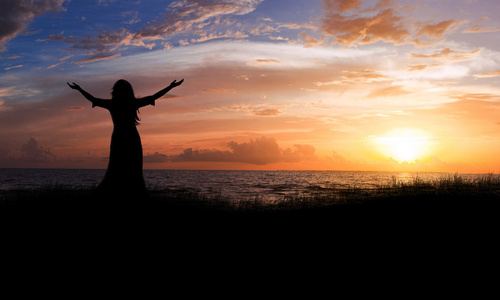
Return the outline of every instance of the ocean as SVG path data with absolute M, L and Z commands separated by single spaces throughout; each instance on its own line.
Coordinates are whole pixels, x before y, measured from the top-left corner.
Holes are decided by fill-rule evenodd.
M 446 173 L 418 173 L 384 172 L 327 171 L 252 171 L 206 170 L 144 170 L 144 176 L 148 190 L 185 190 L 203 193 L 209 195 L 219 195 L 231 198 L 244 198 L 258 196 L 272 198 L 290 195 L 313 193 L 326 188 L 347 188 L 352 187 L 368 189 L 376 188 L 391 183 L 393 179 L 405 181 L 418 177 L 424 180 L 432 180 L 451 175 Z M 0 191 L 5 190 L 32 189 L 56 185 L 71 188 L 95 187 L 104 176 L 105 170 L 81 169 L 0 169 Z M 481 176 L 481 174 L 459 174 L 463 177 L 474 177 Z

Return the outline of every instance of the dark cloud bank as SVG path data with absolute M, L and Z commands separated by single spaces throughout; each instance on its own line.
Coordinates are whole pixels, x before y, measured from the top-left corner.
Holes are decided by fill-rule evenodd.
M 51 152 L 51 150 L 40 145 L 35 137 L 31 137 L 28 141 L 19 148 L 13 151 L 4 150 L 0 150 L 0 167 L 16 167 L 20 165 L 31 164 L 35 165 L 40 163 L 53 162 L 56 160 L 56 156 Z
M 144 156 L 144 163 L 181 162 L 235 162 L 259 165 L 282 162 L 298 162 L 306 160 L 312 160 L 316 159 L 315 150 L 313 146 L 296 144 L 293 149 L 289 148 L 284 149 L 280 148 L 274 138 L 260 137 L 262 138 L 252 139 L 248 142 L 240 143 L 232 141 L 226 145 L 230 150 L 207 149 L 195 150 L 188 148 L 179 154 L 170 156 L 158 153 L 150 154 Z
M 144 163 L 186 162 L 225 162 L 244 163 L 258 165 L 263 165 L 282 162 L 294 162 L 309 161 L 317 159 L 314 146 L 296 144 L 291 148 L 280 148 L 275 139 L 266 137 L 252 139 L 248 142 L 239 143 L 234 141 L 229 141 L 226 145 L 230 150 L 206 149 L 195 150 L 191 148 L 184 149 L 182 153 L 175 155 L 166 155 L 157 152 L 153 154 L 148 154 L 144 156 Z M 18 149 L 11 151 L 0 149 L 0 166 L 5 167 L 16 167 L 28 165 L 35 166 L 41 163 L 52 163 L 58 160 L 49 148 L 44 148 L 35 137 L 32 137 Z

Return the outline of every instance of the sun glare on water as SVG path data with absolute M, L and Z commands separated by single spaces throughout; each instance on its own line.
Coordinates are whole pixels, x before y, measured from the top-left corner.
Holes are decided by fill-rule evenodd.
M 407 162 L 408 163 L 413 163 L 424 158 L 428 151 L 429 137 L 426 136 L 421 132 L 414 130 L 407 130 L 399 129 L 391 132 L 385 136 L 375 137 L 374 141 L 380 148 L 384 156 L 387 156 L 393 159 L 399 163 Z

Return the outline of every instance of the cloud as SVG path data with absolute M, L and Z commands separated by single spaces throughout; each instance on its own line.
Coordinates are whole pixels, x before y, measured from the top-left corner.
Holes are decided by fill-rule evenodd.
M 401 45 L 411 38 L 410 32 L 406 29 L 406 25 L 402 17 L 397 15 L 397 11 L 390 6 L 391 2 L 384 0 L 379 0 L 375 6 L 367 13 L 361 10 L 361 1 L 329 0 L 324 0 L 325 18 L 321 20 L 323 33 L 331 35 L 335 37 L 335 42 L 345 45 L 352 46 L 356 44 L 367 44 L 382 41 L 392 43 L 396 45 Z
M 463 33 L 485 33 L 496 32 L 500 31 L 500 28 L 488 27 L 484 27 L 481 25 L 475 25 L 470 28 L 464 30 Z
M 15 87 L 0 87 L 0 98 L 4 98 L 9 97 L 13 95 L 17 94 L 17 93 L 14 88 Z
M 488 17 L 483 17 L 478 21 L 481 22 L 476 24 L 475 24 L 468 28 L 464 30 L 463 29 L 463 33 L 485 33 L 496 32 L 500 31 L 500 28 L 492 27 L 484 27 L 484 25 L 480 23 L 484 21 L 485 21 L 489 19 Z
M 76 63 L 81 63 L 81 64 L 85 63 L 89 63 L 104 60 L 114 58 L 121 56 L 121 54 L 119 53 L 111 54 L 99 53 L 88 58 L 76 61 Z
M 460 21 L 452 19 L 453 20 L 448 20 L 440 22 L 436 24 L 432 24 L 424 25 L 419 31 L 416 36 L 419 37 L 426 35 L 430 38 L 437 40 L 439 40 L 448 32 L 452 31 L 456 29 L 458 25 L 463 23 L 463 21 Z
M 485 78 L 496 77 L 500 77 L 500 70 L 496 71 L 488 72 L 476 74 L 475 73 L 474 77 L 479 78 Z
M 226 38 L 231 38 L 240 39 L 248 37 L 248 35 L 243 32 L 239 31 L 236 31 L 226 30 L 225 34 L 221 32 L 217 33 L 212 33 L 208 34 L 202 33 L 200 38 L 195 39 L 191 39 L 190 43 L 196 43 L 205 42 L 210 40 Z M 187 44 L 187 40 L 185 43 Z
M 289 38 L 280 36 L 274 37 L 276 36 L 269 36 L 267 37 L 271 40 L 284 41 L 289 41 Z
M 5 44 L 10 40 L 14 38 L 22 32 L 33 19 L 35 16 L 39 16 L 50 11 L 61 11 L 66 10 L 61 6 L 66 0 L 50 0 L 32 1 L 6 0 L 2 0 L 0 3 L 0 51 L 5 50 Z
M 121 22 L 124 24 L 132 25 L 137 23 L 141 21 L 140 17 L 139 19 L 138 16 L 138 11 L 130 10 L 132 11 L 126 11 L 122 13 L 121 14 L 122 17 L 127 20 Z
M 43 162 L 55 159 L 55 155 L 53 155 L 50 149 L 45 149 L 39 145 L 37 140 L 35 137 L 31 137 L 26 143 L 22 145 L 21 150 L 21 159 L 26 161 L 35 162 Z
M 171 161 L 178 162 L 206 161 L 211 162 L 239 162 L 258 165 L 264 165 L 272 163 L 285 162 L 298 162 L 306 160 L 313 160 L 317 158 L 314 153 L 316 149 L 309 145 L 294 145 L 294 148 L 288 148 L 284 149 L 280 148 L 274 138 L 261 137 L 261 138 L 252 139 L 248 142 L 240 143 L 232 141 L 226 144 L 231 150 L 204 149 L 200 150 L 194 150 L 191 148 L 186 149 L 180 154 L 169 157 Z
M 46 38 L 44 39 L 40 39 L 36 41 L 61 41 L 65 39 L 65 37 L 61 34 L 52 34 L 50 35 Z
M 134 39 L 159 39 L 183 32 L 194 32 L 204 27 L 206 21 L 212 18 L 233 14 L 236 15 L 243 15 L 253 11 L 262 0 L 248 0 L 230 1 L 226 0 L 218 1 L 213 1 L 185 0 L 183 1 L 177 1 L 170 4 L 168 13 L 164 17 L 151 22 L 137 31 L 134 36 Z
M 208 89 L 204 89 L 203 88 L 202 93 L 207 94 L 236 94 L 237 91 L 235 89 L 217 88 L 210 88 Z
M 111 32 L 106 32 L 101 29 L 97 36 L 91 36 L 89 35 L 81 37 L 64 37 L 61 35 L 51 35 L 43 40 L 54 41 L 63 41 L 71 45 L 71 50 L 85 50 L 87 55 L 92 55 L 91 58 L 79 60 L 78 63 L 86 63 L 106 59 L 108 59 L 120 56 L 120 53 L 111 53 L 116 50 L 121 46 L 129 45 L 146 47 L 150 49 L 156 44 L 145 44 L 145 42 L 133 40 L 133 35 L 126 29 L 122 28 Z
M 34 163 L 38 163 L 51 162 L 55 161 L 56 157 L 51 151 L 50 149 L 47 149 L 40 145 L 35 137 L 31 137 L 26 143 L 22 145 L 20 149 L 13 151 L 3 150 L 0 156 L 0 161 L 2 165 L 11 166 L 29 164 Z
M 437 64 L 426 65 L 424 64 L 420 64 L 418 65 L 409 65 L 408 67 L 408 71 L 412 72 L 413 71 L 422 71 L 429 68 L 434 67 L 440 66 Z
M 24 66 L 25 65 L 17 65 L 13 66 L 4 68 L 4 70 L 9 70 L 17 68 L 20 68 Z
M 305 40 L 305 48 L 308 48 L 322 44 L 325 40 L 326 40 L 324 36 L 319 39 L 317 39 L 309 35 L 304 32 L 302 32 L 298 35 L 301 37 Z
M 281 28 L 294 29 L 298 30 L 299 29 L 309 29 L 314 30 L 318 29 L 317 26 L 312 23 L 279 23 L 278 27 Z
M 268 35 L 277 31 L 278 31 L 278 29 L 264 23 L 259 23 L 261 24 L 257 27 L 249 31 L 253 35 Z
M 276 116 L 282 113 L 281 109 L 285 108 L 285 105 L 257 104 L 234 104 L 230 106 L 222 106 L 210 108 L 209 111 L 228 111 L 245 112 L 252 115 L 263 116 Z
M 356 83 L 369 83 L 381 81 L 386 81 L 391 79 L 391 78 L 385 75 L 380 74 L 370 69 L 364 69 L 362 70 L 356 70 L 343 72 L 347 74 L 343 76 L 342 76 L 344 80 L 349 82 Z
M 425 36 L 433 41 L 441 41 L 445 34 L 457 29 L 459 25 L 463 24 L 465 21 L 453 19 L 446 20 L 435 23 L 431 22 L 417 22 L 407 16 L 408 12 L 414 9 L 409 6 L 399 5 L 395 4 L 395 1 L 387 0 L 378 0 L 373 7 L 365 7 L 362 0 L 349 1 L 347 0 L 323 0 L 323 9 L 325 13 L 325 17 L 321 20 L 322 28 L 322 32 L 335 37 L 335 42 L 344 45 L 350 46 L 375 43 L 381 41 L 396 45 L 413 44 L 420 46 L 430 46 L 432 43 L 428 41 L 423 41 L 419 39 Z
M 392 86 L 373 90 L 368 96 L 369 97 L 394 97 L 404 95 L 409 93 L 411 93 L 402 89 L 402 86 L 396 85 Z
M 336 11 L 345 12 L 345 11 L 352 10 L 357 8 L 362 4 L 362 0 L 338 0 L 334 1 L 324 1 L 325 8 L 328 10 L 332 11 Z
M 169 157 L 168 156 L 164 154 L 160 154 L 159 152 L 155 152 L 154 154 L 150 154 L 144 155 L 143 159 L 144 163 L 163 163 L 169 161 Z
M 278 64 L 282 63 L 278 60 L 274 59 L 257 59 L 257 60 L 245 63 L 247 64 L 245 65 L 256 67 L 264 66 L 269 65 Z
M 497 100 L 500 98 L 500 94 L 486 93 L 464 93 L 466 94 L 462 94 L 453 96 L 452 97 L 463 101 L 467 100 L 478 101 L 492 101 Z
M 1 59 L 17 59 L 22 57 L 18 55 L 12 55 L 10 56 L 0 56 Z
M 479 48 L 473 51 L 468 52 L 451 50 L 450 48 L 443 48 L 445 49 L 435 51 L 434 53 L 429 55 L 412 53 L 410 55 L 411 58 L 430 58 L 439 60 L 450 61 L 467 60 L 472 58 L 478 54 L 484 48 Z
M 276 116 L 280 114 L 281 114 L 281 112 L 280 110 L 275 108 L 276 109 L 266 109 L 258 110 L 254 111 L 254 114 L 258 116 Z
M 72 106 L 68 108 L 67 107 L 66 111 L 78 111 L 83 110 L 86 108 L 82 106 Z
M 341 73 L 345 74 L 341 76 L 339 80 L 330 81 L 326 82 L 315 82 L 314 84 L 317 86 L 340 85 L 343 84 L 369 84 L 375 82 L 389 81 L 394 78 L 384 75 L 380 74 L 370 69 L 363 69 L 361 70 L 345 70 Z
M 57 64 L 52 64 L 47 67 L 47 69 L 51 69 L 60 65 L 62 63 L 55 63 Z

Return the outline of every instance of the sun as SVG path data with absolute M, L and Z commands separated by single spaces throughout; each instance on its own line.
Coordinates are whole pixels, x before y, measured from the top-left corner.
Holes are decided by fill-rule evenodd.
M 423 158 L 428 153 L 429 147 L 429 137 L 425 135 L 420 131 L 412 129 L 397 129 L 392 131 L 385 136 L 375 137 L 375 143 L 379 145 L 380 149 L 384 155 L 389 157 L 400 163 L 414 163 L 418 160 Z
M 421 152 L 421 146 L 418 139 L 414 137 L 393 137 L 389 138 L 389 142 L 390 152 L 392 153 L 392 157 L 400 163 L 405 161 L 410 163 L 415 162 Z

